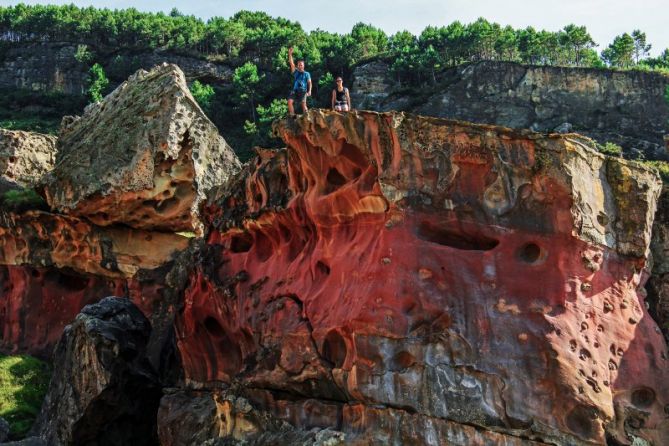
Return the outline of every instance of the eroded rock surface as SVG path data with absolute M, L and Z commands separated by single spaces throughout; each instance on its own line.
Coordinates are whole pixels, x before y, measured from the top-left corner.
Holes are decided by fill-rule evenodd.
M 93 305 L 86 306 L 71 325 L 66 328 L 54 354 L 54 372 L 42 409 L 33 431 L 49 445 L 156 445 L 156 414 L 161 394 L 156 375 L 145 356 L 151 326 L 140 310 L 127 299 L 108 297 Z
M 52 169 L 55 161 L 56 151 L 56 137 L 32 132 L 6 130 L 0 128 L 0 177 L 8 182 L 24 187 L 31 187 L 37 184 L 45 173 Z
M 573 135 L 549 135 L 394 113 L 327 113 L 312 111 L 303 118 L 281 122 L 276 129 L 288 146 L 287 151 L 265 152 L 232 183 L 213 191 L 204 213 L 211 232 L 184 297 L 184 308 L 176 323 L 177 339 L 187 382 L 198 386 L 232 384 L 257 392 L 252 404 L 302 428 L 327 427 L 347 433 L 347 442 L 451 442 L 455 444 L 590 444 L 647 442 L 658 446 L 669 441 L 665 409 L 669 403 L 667 346 L 654 321 L 648 315 L 640 292 L 660 182 L 654 173 L 634 163 L 604 157 L 591 149 L 589 140 Z
M 151 339 L 151 355 L 155 364 L 159 364 L 159 355 L 171 327 L 171 315 L 182 287 L 172 281 L 170 271 L 180 268 L 175 260 L 188 251 L 189 239 L 176 234 L 138 230 L 120 226 L 99 227 L 81 219 L 38 211 L 29 211 L 21 214 L 0 213 L 0 349 L 6 352 L 28 353 L 42 357 L 49 357 L 64 328 L 85 305 L 96 302 L 106 295 L 119 295 L 131 298 L 153 322 L 156 328 Z
M 233 444 L 263 446 L 340 446 L 346 445 L 344 433 L 325 428 L 316 427 L 306 430 L 302 430 L 268 412 L 255 409 L 247 399 L 228 391 L 181 391 L 171 392 L 162 398 L 158 418 L 158 432 L 161 446 L 204 445 L 228 445 Z
M 164 64 L 148 72 L 140 70 L 102 101 L 87 108 L 83 116 L 64 123 L 58 142 L 59 152 L 54 170 L 50 175 L 45 190 L 48 202 L 57 211 L 83 217 L 100 226 L 121 223 L 135 228 L 171 231 L 190 231 L 198 228 L 197 206 L 207 189 L 222 183 L 239 170 L 240 165 L 237 157 L 199 107 L 189 91 L 182 71 L 175 65 Z

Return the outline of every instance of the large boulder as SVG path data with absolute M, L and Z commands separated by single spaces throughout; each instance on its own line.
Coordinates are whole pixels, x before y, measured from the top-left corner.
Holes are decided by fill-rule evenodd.
M 575 134 L 543 134 L 398 113 L 357 112 L 342 114 L 314 110 L 300 118 L 280 122 L 275 129 L 288 145 L 286 151 L 262 152 L 246 173 L 212 192 L 204 213 L 209 234 L 184 297 L 184 307 L 175 324 L 186 382 L 204 387 L 209 383 L 240 384 L 258 392 L 252 403 L 300 427 L 332 428 L 347 433 L 347 441 L 374 444 L 421 442 L 468 444 L 528 444 L 529 440 L 554 444 L 665 444 L 669 441 L 667 344 L 647 311 L 642 290 L 652 223 L 661 184 L 656 174 L 640 164 L 597 154 L 591 141 Z
M 53 168 L 56 156 L 56 137 L 33 132 L 19 131 L 0 129 L 0 193 L 3 189 L 2 182 L 13 184 L 20 187 L 31 187 L 37 184 L 45 174 Z
M 66 328 L 54 354 L 54 370 L 49 389 L 33 431 L 50 446 L 70 445 L 156 445 L 156 415 L 161 394 L 156 375 L 145 356 L 147 342 L 152 328 L 139 309 L 127 299 L 108 297 L 93 305 L 86 306 L 71 325 Z
M 171 231 L 191 231 L 199 227 L 197 208 L 207 189 L 224 182 L 240 168 L 239 160 L 198 105 L 189 90 L 183 72 L 175 65 L 162 64 L 148 72 L 140 70 L 99 103 L 89 106 L 82 117 L 64 120 L 58 142 L 59 153 L 55 167 L 46 182 L 45 193 L 51 207 L 60 212 L 84 217 L 99 225 L 121 223 L 135 228 Z

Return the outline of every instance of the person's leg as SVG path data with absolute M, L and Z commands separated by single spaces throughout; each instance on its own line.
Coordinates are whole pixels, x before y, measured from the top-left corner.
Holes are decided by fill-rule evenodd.
M 293 102 L 295 101 L 291 98 L 288 98 L 288 111 L 290 116 L 296 115 L 295 114 Z
M 345 112 L 349 111 L 349 109 L 348 104 L 343 104 L 341 107 L 341 111 Z
M 307 113 L 308 109 L 307 103 L 306 96 L 305 96 L 301 103 L 302 105 L 302 113 L 305 114 Z

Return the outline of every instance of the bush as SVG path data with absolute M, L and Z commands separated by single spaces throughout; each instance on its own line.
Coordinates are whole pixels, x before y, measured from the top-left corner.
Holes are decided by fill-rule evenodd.
M 195 99 L 202 109 L 208 114 L 210 110 L 212 101 L 215 95 L 215 92 L 213 87 L 195 80 L 189 87 L 192 94 Z
M 622 147 L 614 143 L 610 142 L 606 142 L 605 144 L 597 144 L 597 148 L 599 152 L 609 156 L 620 157 L 622 154 Z
M 89 83 L 88 92 L 90 99 L 94 102 L 100 102 L 103 98 L 109 85 L 109 81 L 105 74 L 103 67 L 98 62 L 89 69 Z
M 38 414 L 48 387 L 51 372 L 49 366 L 45 363 L 32 357 L 24 355 L 18 356 L 8 356 L 0 355 L 0 416 L 6 419 L 10 426 L 10 436 L 15 439 L 25 436 Z
M 36 209 L 45 210 L 48 208 L 43 198 L 32 189 L 14 189 L 4 192 L 0 197 L 0 207 L 17 212 L 22 212 L 26 210 Z

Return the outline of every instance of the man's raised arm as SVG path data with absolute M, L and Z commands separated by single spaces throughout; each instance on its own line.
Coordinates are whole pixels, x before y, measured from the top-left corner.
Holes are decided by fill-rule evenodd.
M 293 60 L 293 49 L 291 46 L 288 50 L 288 61 L 290 66 L 290 70 L 292 74 L 295 71 L 296 67 Z

